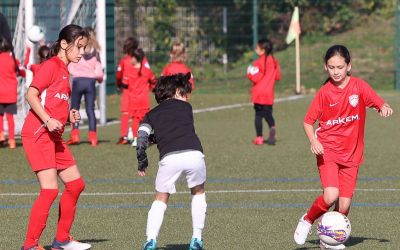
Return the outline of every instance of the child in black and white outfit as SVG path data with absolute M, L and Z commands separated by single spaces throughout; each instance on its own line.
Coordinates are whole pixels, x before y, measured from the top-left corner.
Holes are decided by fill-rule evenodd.
M 207 204 L 205 198 L 205 191 L 204 186 L 206 179 L 206 169 L 203 151 L 200 140 L 195 133 L 193 115 L 191 106 L 187 101 L 192 89 L 190 81 L 190 73 L 159 77 L 154 91 L 156 100 L 159 105 L 147 113 L 139 127 L 138 132 L 138 144 L 136 148 L 137 152 L 138 166 L 138 176 L 145 176 L 145 172 L 148 165 L 146 150 L 149 144 L 149 140 L 156 142 L 160 155 L 159 167 L 155 183 L 156 192 L 155 199 L 148 214 L 147 227 L 146 231 L 147 239 L 142 250 L 151 250 L 156 249 L 156 239 L 162 224 L 169 197 L 172 194 L 176 192 L 175 183 L 182 174 L 186 176 L 187 183 L 191 191 L 192 197 L 191 207 L 193 228 L 193 235 L 191 240 L 189 249 L 194 250 L 203 249 L 203 242 L 201 236 L 205 221 Z

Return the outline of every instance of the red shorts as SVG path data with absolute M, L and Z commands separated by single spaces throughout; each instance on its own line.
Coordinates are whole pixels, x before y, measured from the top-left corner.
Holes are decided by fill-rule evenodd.
M 335 187 L 339 189 L 339 197 L 352 198 L 357 181 L 358 169 L 360 168 L 357 166 L 347 166 L 335 163 L 336 162 L 330 162 L 318 161 L 318 165 L 321 183 L 323 188 L 331 187 Z
M 27 159 L 31 167 L 34 172 L 47 169 L 54 168 L 60 170 L 76 165 L 76 162 L 66 144 L 62 139 L 54 140 L 50 139 L 47 133 L 43 133 L 36 137 L 22 137 L 22 142 L 24 150 L 26 154 Z
M 129 110 L 129 93 L 128 89 L 122 89 L 121 101 L 120 112 L 128 112 Z

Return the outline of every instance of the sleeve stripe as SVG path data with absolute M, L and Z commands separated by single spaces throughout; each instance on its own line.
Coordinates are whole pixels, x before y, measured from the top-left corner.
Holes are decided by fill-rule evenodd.
M 146 123 L 142 123 L 144 124 L 141 124 L 138 130 L 140 131 L 144 131 L 145 132 L 149 135 L 150 135 L 152 129 L 150 125 Z

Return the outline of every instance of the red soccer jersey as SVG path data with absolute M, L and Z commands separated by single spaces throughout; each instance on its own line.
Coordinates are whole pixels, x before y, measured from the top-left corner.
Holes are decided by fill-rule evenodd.
M 25 76 L 24 68 L 20 66 L 20 62 L 17 60 L 14 62 L 11 52 L 2 52 L 0 55 L 0 103 L 17 103 L 18 83 L 17 76 L 16 67 L 15 63 L 16 63 L 19 68 L 21 76 Z
M 38 88 L 42 105 L 46 112 L 53 118 L 59 120 L 62 124 L 66 124 L 69 114 L 69 102 L 71 94 L 71 91 L 69 79 L 69 74 L 67 66 L 56 56 L 55 56 L 43 62 L 35 74 L 30 87 Z M 27 136 L 32 136 L 38 133 L 38 131 L 43 123 L 37 115 L 31 110 L 30 110 L 24 124 L 22 135 Z M 63 130 L 56 136 L 61 137 Z M 46 129 L 42 129 L 41 132 L 47 131 Z M 55 136 L 55 133 L 51 134 Z
M 129 78 L 128 88 L 129 94 L 129 107 L 130 111 L 141 109 L 150 109 L 150 103 L 149 92 L 151 91 L 152 87 L 151 81 L 154 79 L 154 75 L 152 71 L 147 67 L 144 64 L 141 70 L 141 74 L 139 76 L 139 68 L 133 67 L 132 75 L 134 76 Z
M 323 160 L 328 162 L 330 161 L 349 166 L 357 166 L 363 163 L 364 134 L 366 111 L 366 107 L 380 109 L 384 102 L 366 82 L 359 78 L 351 77 L 348 83 L 344 89 L 337 88 L 330 80 L 323 86 L 319 90 L 311 104 L 307 113 L 304 119 L 305 123 L 312 125 L 318 120 L 319 124 L 315 132 L 316 136 L 324 148 Z
M 127 55 L 120 60 L 120 61 L 117 68 L 116 77 L 117 85 L 121 87 L 121 84 L 128 85 L 129 79 L 131 77 L 135 77 L 134 72 L 134 68 L 131 62 L 131 56 Z M 148 68 L 150 69 L 150 67 L 146 57 L 143 60 L 143 65 Z
M 256 60 L 248 67 L 247 72 L 247 77 L 253 84 L 251 92 L 252 92 L 252 102 L 255 103 L 265 105 L 273 105 L 274 101 L 274 89 L 275 83 L 281 79 L 281 76 L 279 63 L 272 55 L 266 56 L 264 54 Z
M 194 88 L 194 77 L 191 69 L 183 63 L 179 61 L 174 61 L 170 63 L 163 68 L 161 75 L 166 76 L 168 76 L 176 74 L 181 73 L 185 74 L 190 72 L 191 73 L 191 77 L 189 80 L 192 85 L 192 91 Z

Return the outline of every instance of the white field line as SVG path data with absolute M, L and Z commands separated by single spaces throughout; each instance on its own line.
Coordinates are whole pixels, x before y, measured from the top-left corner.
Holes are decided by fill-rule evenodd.
M 195 109 L 194 108 L 193 113 L 197 113 L 210 112 L 216 111 L 242 107 L 254 105 L 251 103 L 238 103 L 240 104 L 224 105 L 201 109 Z M 293 95 L 295 96 L 291 96 L 279 98 L 275 99 L 275 103 L 279 103 L 280 102 L 297 100 L 306 97 L 303 95 Z M 114 121 L 108 122 L 107 123 L 103 125 L 99 124 L 97 125 L 98 127 L 114 125 L 114 124 L 118 124 L 120 123 L 119 119 Z M 86 126 L 80 126 L 80 129 L 88 129 L 88 125 L 84 125 Z M 68 132 L 68 129 L 64 130 Z
M 206 190 L 207 195 L 208 194 L 234 193 L 285 193 L 296 192 L 301 193 L 301 192 L 305 193 L 310 192 L 321 192 L 321 189 L 257 189 L 255 190 Z M 122 196 L 143 195 L 153 195 L 155 192 L 100 192 L 88 193 L 84 192 L 80 195 L 85 196 Z M 400 189 L 392 188 L 390 189 L 356 189 L 357 192 L 400 192 Z M 0 193 L 0 196 L 37 196 L 39 193 Z M 189 194 L 189 192 L 176 192 L 176 194 Z

